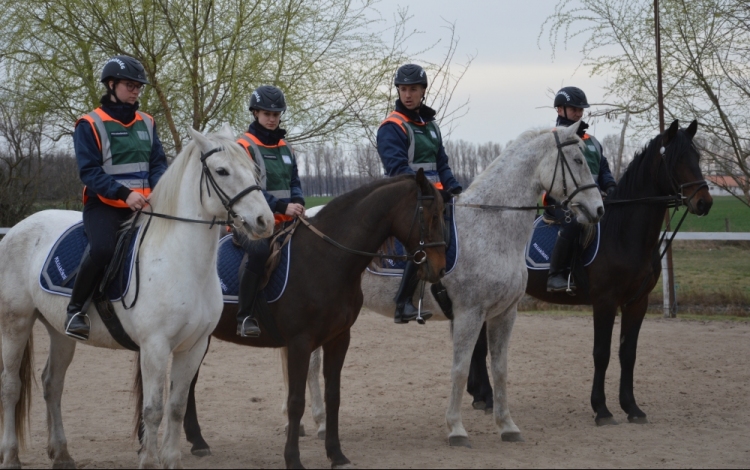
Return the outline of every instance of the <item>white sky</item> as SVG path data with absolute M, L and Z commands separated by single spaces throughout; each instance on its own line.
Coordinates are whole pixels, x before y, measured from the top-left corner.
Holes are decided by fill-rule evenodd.
M 604 77 L 589 77 L 588 71 L 581 66 L 580 42 L 568 46 L 567 51 L 559 46 L 554 62 L 546 33 L 537 45 L 541 24 L 553 12 L 558 0 L 526 0 L 521 2 L 506 0 L 382 0 L 376 7 L 386 19 L 400 7 L 408 6 L 412 18 L 410 26 L 424 33 L 406 45 L 412 50 L 417 50 L 439 37 L 446 37 L 444 21 L 455 22 L 457 35 L 460 39 L 455 61 L 462 63 L 467 55 L 474 54 L 475 59 L 457 90 L 454 101 L 461 102 L 470 99 L 469 111 L 451 135 L 451 139 L 462 139 L 476 143 L 492 141 L 504 144 L 529 128 L 554 125 L 556 114 L 551 105 L 548 89 L 556 90 L 564 86 L 576 86 L 584 90 L 590 102 L 602 102 Z M 600 138 L 619 131 L 616 123 L 598 122 L 588 130 Z M 441 44 L 431 55 L 437 60 L 444 48 Z M 550 106 L 545 109 L 536 109 L 542 106 Z

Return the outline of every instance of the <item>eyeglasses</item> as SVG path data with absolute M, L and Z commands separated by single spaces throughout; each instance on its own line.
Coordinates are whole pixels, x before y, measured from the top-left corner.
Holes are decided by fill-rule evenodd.
M 140 91 L 144 88 L 144 84 L 135 82 L 124 82 L 122 83 L 126 86 L 127 90 L 131 92 L 136 90 Z

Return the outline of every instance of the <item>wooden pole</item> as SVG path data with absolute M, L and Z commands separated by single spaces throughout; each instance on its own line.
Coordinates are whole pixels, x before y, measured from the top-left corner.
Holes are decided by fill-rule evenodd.
M 654 0 L 655 41 L 657 68 L 657 93 L 659 117 L 659 126 L 661 134 L 665 131 L 664 108 L 663 86 L 662 73 L 660 30 L 659 0 Z M 665 256 L 665 265 L 663 271 L 664 295 L 663 314 L 665 318 L 676 318 L 676 308 L 673 264 L 671 246 L 670 246 Z M 667 231 L 671 231 L 668 211 L 665 215 L 665 224 Z

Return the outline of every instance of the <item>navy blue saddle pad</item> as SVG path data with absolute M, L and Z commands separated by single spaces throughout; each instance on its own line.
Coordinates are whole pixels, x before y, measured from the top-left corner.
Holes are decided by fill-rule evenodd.
M 70 297 L 82 256 L 88 244 L 88 240 L 84 232 L 83 222 L 78 222 L 66 230 L 58 239 L 51 249 L 42 268 L 39 280 L 41 288 L 45 291 L 54 294 Z M 123 267 L 124 276 L 122 284 L 117 277 L 107 289 L 108 298 L 112 301 L 118 301 L 126 294 L 130 285 L 132 264 L 135 244 L 137 237 L 133 235 Z
M 557 238 L 557 234 L 560 228 L 559 224 L 549 224 L 544 221 L 541 215 L 534 222 L 532 235 L 526 247 L 525 254 L 526 265 L 529 269 L 536 270 L 549 270 L 550 258 Z M 593 262 L 598 252 L 600 240 L 600 227 L 597 223 L 592 242 L 583 250 L 582 259 L 585 267 Z
M 459 243 L 456 223 L 453 215 L 456 209 L 454 205 L 453 211 L 445 215 L 445 222 L 451 231 L 451 242 L 446 248 L 446 275 L 454 270 L 457 263 L 459 252 Z M 402 276 L 407 261 L 382 258 L 375 258 L 371 264 L 366 269 L 373 274 L 387 276 Z M 407 254 L 405 249 L 401 243 L 392 236 L 384 246 L 385 254 L 392 255 L 403 255 Z
M 232 235 L 227 235 L 220 240 L 217 262 L 217 268 L 224 301 L 226 303 L 238 303 L 240 264 L 244 255 L 244 250 L 232 243 Z M 276 302 L 284 293 L 288 279 L 290 260 L 290 252 L 292 241 L 291 239 L 281 251 L 279 264 L 272 274 L 264 290 L 265 295 L 268 303 Z

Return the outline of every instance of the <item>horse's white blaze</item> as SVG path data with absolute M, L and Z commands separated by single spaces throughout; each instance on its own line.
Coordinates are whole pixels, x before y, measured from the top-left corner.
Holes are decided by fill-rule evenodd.
M 218 323 L 223 306 L 221 290 L 215 269 L 218 245 L 217 232 L 204 225 L 154 219 L 140 249 L 140 290 L 135 308 L 126 311 L 116 302 L 115 307 L 125 330 L 141 348 L 141 367 L 143 376 L 145 432 L 140 464 L 144 466 L 159 463 L 167 467 L 180 466 L 179 438 L 187 401 L 187 390 L 205 350 L 207 338 Z M 65 371 L 72 358 L 76 342 L 63 334 L 68 298 L 47 293 L 40 289 L 38 277 L 50 247 L 65 229 L 82 218 L 80 213 L 69 211 L 44 211 L 35 214 L 16 225 L 0 243 L 0 330 L 3 347 L 2 402 L 6 415 L 1 451 L 5 466 L 18 462 L 18 444 L 13 416 L 20 386 L 18 374 L 22 354 L 38 311 L 52 338 L 48 363 L 43 376 L 50 426 L 49 449 L 55 464 L 69 461 L 62 425 L 60 402 Z M 206 162 L 221 188 L 231 197 L 255 183 L 254 167 L 231 136 L 217 135 L 206 137 L 194 131 L 195 143 L 190 143 L 165 174 L 151 197 L 154 212 L 165 213 L 183 218 L 224 219 L 226 211 L 212 188 L 210 197 L 204 192 L 201 204 L 199 189 L 201 171 L 200 154 L 218 147 L 225 149 L 209 157 Z M 273 227 L 273 216 L 260 191 L 254 191 L 235 203 L 234 210 L 246 220 L 253 238 L 269 235 Z M 91 324 L 90 346 L 122 349 L 110 335 L 92 307 L 89 311 Z M 172 388 L 165 409 L 163 396 L 169 354 L 173 354 L 171 377 Z M 157 432 L 165 411 L 168 421 L 161 450 L 157 457 Z M 131 303 L 137 289 L 132 285 L 125 302 Z M 215 171 L 220 167 L 226 168 L 230 175 L 222 178 Z
M 460 261 L 453 272 L 442 280 L 452 299 L 454 312 L 452 386 L 446 417 L 450 437 L 467 437 L 461 415 L 461 402 L 467 381 L 471 356 L 483 322 L 487 321 L 488 340 L 491 356 L 491 371 L 494 383 L 494 419 L 501 434 L 510 437 L 521 433 L 508 412 L 507 369 L 508 345 L 517 311 L 517 305 L 525 291 L 527 280 L 524 251 L 532 230 L 533 215 L 523 211 L 485 211 L 458 206 L 455 213 L 460 240 Z M 512 206 L 534 206 L 541 193 L 551 185 L 558 155 L 554 136 L 548 131 L 530 131 L 523 134 L 483 171 L 457 201 L 462 204 L 482 204 Z M 362 280 L 365 307 L 392 319 L 395 308 L 394 297 L 401 278 L 374 275 L 366 271 Z M 589 215 L 596 216 L 603 205 L 599 191 L 591 189 L 580 192 L 572 199 L 578 206 L 574 209 L 580 222 L 590 223 Z M 576 146 L 567 146 L 563 150 L 578 185 L 593 184 L 593 179 L 583 156 Z M 422 307 L 435 313 L 434 319 L 446 319 L 428 289 Z M 561 202 L 564 198 L 560 167 L 550 195 Z M 560 142 L 576 138 L 577 126 L 559 129 Z M 319 367 L 311 360 L 309 381 L 319 381 Z M 568 195 L 576 188 L 567 175 Z M 323 403 L 313 403 L 314 408 L 320 408 Z M 313 358 L 320 355 L 320 350 L 315 350 Z M 582 165 L 575 162 L 576 158 L 583 159 Z M 408 328 L 403 334 L 414 334 Z

